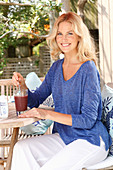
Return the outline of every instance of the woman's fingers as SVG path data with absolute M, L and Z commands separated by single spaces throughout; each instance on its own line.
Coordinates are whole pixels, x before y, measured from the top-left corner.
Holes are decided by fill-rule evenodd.
M 21 114 L 17 117 L 33 117 L 31 118 L 36 117 L 38 117 L 38 113 L 36 108 L 32 108 L 34 109 L 31 109 L 27 111 L 22 114 Z
M 19 84 L 18 78 L 18 74 L 15 72 L 14 71 L 12 78 L 13 84 L 16 86 L 20 85 Z
M 41 119 L 45 119 L 45 117 L 47 110 L 43 109 L 39 109 L 34 107 L 35 108 L 33 108 L 28 111 L 27 111 L 17 117 L 23 118 L 24 117 L 35 118 L 33 117 Z
M 19 86 L 19 84 L 22 85 L 26 84 L 25 83 L 23 76 L 19 73 L 18 72 L 14 72 L 12 78 L 13 83 L 15 86 Z

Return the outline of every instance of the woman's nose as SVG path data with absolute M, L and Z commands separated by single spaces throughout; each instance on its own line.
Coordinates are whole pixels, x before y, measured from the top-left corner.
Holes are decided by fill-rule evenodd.
M 63 35 L 62 39 L 65 40 L 67 40 L 67 35 Z

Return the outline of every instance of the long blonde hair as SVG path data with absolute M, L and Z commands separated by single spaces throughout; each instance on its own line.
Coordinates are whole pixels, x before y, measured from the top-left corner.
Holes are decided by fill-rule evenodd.
M 71 23 L 74 31 L 80 38 L 79 42 L 78 43 L 78 47 L 77 45 L 78 50 L 77 57 L 78 57 L 80 62 L 84 62 L 88 60 L 92 60 L 96 63 L 97 58 L 96 58 L 94 42 L 91 36 L 90 35 L 89 31 L 87 27 L 83 22 L 81 18 L 81 17 L 76 14 L 72 12 L 68 12 L 68 13 L 63 14 L 57 18 L 57 19 L 54 25 L 51 35 L 47 38 L 47 42 L 50 47 L 50 52 L 53 59 L 58 59 L 59 54 L 63 53 L 62 52 L 58 46 L 56 41 L 56 37 L 58 29 L 60 23 L 64 21 L 69 22 Z

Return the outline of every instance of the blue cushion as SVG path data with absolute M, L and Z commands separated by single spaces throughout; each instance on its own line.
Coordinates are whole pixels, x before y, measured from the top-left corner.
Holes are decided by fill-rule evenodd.
M 102 90 L 102 102 L 103 106 L 102 113 L 102 121 L 103 123 L 106 127 L 108 131 L 111 136 L 112 140 L 112 144 L 110 148 L 109 154 L 112 155 L 113 155 L 113 89 L 108 86 L 105 84 Z
M 35 122 L 32 124 L 22 127 L 21 126 L 21 130 L 25 132 L 27 134 L 44 134 L 47 130 L 49 126 L 52 126 L 50 125 L 54 122 L 53 121 L 48 119 L 46 120 L 40 120 L 36 122 Z M 42 82 L 41 81 L 38 77 L 35 72 L 33 72 L 29 73 L 26 77 L 26 82 L 25 80 L 26 85 L 32 93 L 40 86 Z M 54 105 L 52 95 L 51 95 L 43 102 L 43 106 L 44 105 L 54 108 Z

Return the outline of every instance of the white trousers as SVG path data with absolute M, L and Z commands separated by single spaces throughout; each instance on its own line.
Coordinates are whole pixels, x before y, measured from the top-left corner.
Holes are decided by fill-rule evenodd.
M 73 142 L 66 146 L 58 134 L 52 134 L 50 135 L 45 135 L 22 140 L 16 143 L 16 145 L 14 146 L 12 162 L 11 170 L 80 170 L 84 167 L 87 167 L 97 163 L 103 160 L 107 157 L 108 151 L 105 150 L 105 145 L 101 138 L 101 145 L 99 146 L 93 145 L 85 140 L 79 139 Z

